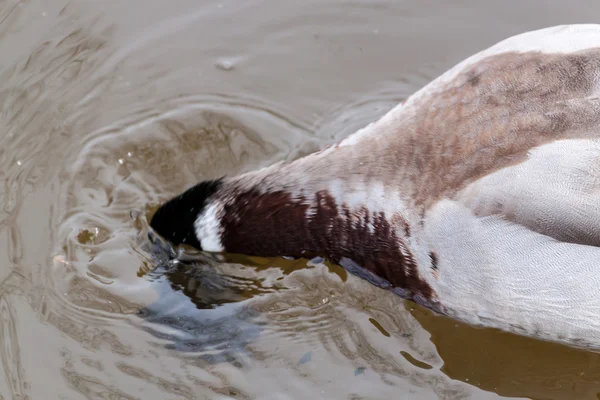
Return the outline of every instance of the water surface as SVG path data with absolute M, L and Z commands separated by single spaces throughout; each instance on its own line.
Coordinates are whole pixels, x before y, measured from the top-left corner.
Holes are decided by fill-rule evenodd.
M 593 22 L 600 10 L 596 0 L 579 1 L 576 7 L 565 1 L 527 0 L 505 2 L 466 0 L 383 1 L 369 0 L 242 1 L 150 0 L 0 0 L 0 255 L 0 399 L 445 399 L 519 397 L 542 399 L 597 399 L 600 395 L 600 370 L 598 354 L 484 329 L 475 329 L 435 315 L 347 274 L 341 268 L 317 262 L 203 256 L 187 262 L 164 264 L 157 269 L 138 241 L 139 224 L 129 216 L 133 209 L 148 213 L 162 201 L 203 178 L 234 174 L 311 152 L 371 122 L 458 61 L 512 34 L 561 23 Z

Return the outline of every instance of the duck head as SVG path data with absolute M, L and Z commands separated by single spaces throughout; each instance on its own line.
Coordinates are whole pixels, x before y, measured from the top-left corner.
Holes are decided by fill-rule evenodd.
M 210 201 L 211 196 L 217 193 L 222 184 L 222 179 L 204 181 L 190 188 L 183 193 L 173 198 L 161 206 L 152 217 L 150 224 L 152 229 L 174 245 L 177 246 L 184 244 L 191 246 L 199 250 L 203 250 L 202 246 L 195 228 L 195 224 L 199 216 L 204 213 Z

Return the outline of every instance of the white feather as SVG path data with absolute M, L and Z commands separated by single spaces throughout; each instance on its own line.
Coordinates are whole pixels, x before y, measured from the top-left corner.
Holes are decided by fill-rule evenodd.
M 467 322 L 550 339 L 597 346 L 600 342 L 600 248 L 561 242 L 495 216 L 475 217 L 468 208 L 450 200 L 444 200 L 436 205 L 427 216 L 425 236 L 439 256 L 438 278 L 430 278 L 430 283 L 440 298 L 449 315 Z
M 205 210 L 199 215 L 194 224 L 196 235 L 204 251 L 213 252 L 220 252 L 224 251 L 224 247 L 221 242 L 222 230 L 220 221 L 222 216 L 222 205 L 218 202 L 213 202 L 207 206 Z

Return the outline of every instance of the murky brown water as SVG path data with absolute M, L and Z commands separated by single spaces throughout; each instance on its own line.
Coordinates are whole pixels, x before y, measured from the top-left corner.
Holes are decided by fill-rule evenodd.
M 511 34 L 560 23 L 597 22 L 600 11 L 598 0 L 571 2 L 540 0 L 498 1 L 460 0 L 380 1 L 370 0 L 238 1 L 156 0 L 1 0 L 0 5 L 0 291 L 0 399 L 392 399 L 529 397 L 539 399 L 596 399 L 600 397 L 600 355 L 488 330 L 469 327 L 438 317 L 331 266 L 296 261 L 231 258 L 221 260 L 206 258 L 155 270 L 137 242 L 138 226 L 130 217 L 131 210 L 146 210 L 204 177 L 232 174 L 310 152 L 367 124 L 459 60 Z

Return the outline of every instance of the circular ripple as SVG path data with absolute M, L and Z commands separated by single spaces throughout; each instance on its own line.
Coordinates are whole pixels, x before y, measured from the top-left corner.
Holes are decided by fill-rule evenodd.
M 265 107 L 261 102 L 218 96 L 178 98 L 164 103 L 161 108 L 168 111 L 139 116 L 89 134 L 68 172 L 69 178 L 62 189 L 70 194 L 65 197 L 64 212 L 58 235 L 67 262 L 75 268 L 79 275 L 93 278 L 93 282 L 116 294 L 130 293 L 132 301 L 141 297 L 131 287 L 139 284 L 148 290 L 146 282 L 138 277 L 140 271 L 147 270 L 148 259 L 137 248 L 136 234 L 130 214 L 132 210 L 148 209 L 205 178 L 228 174 L 235 174 L 283 159 L 290 159 L 316 148 L 316 141 L 302 125 L 291 121 Z

